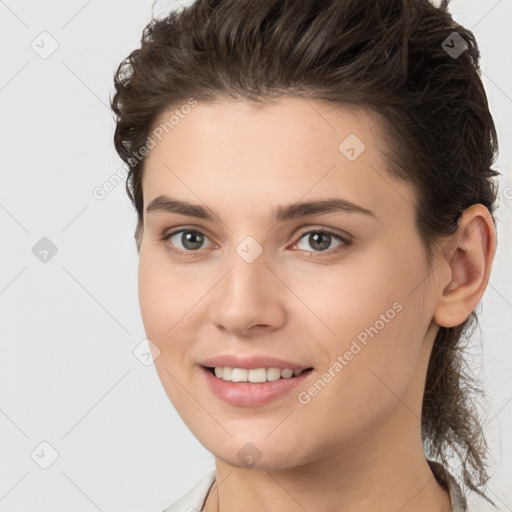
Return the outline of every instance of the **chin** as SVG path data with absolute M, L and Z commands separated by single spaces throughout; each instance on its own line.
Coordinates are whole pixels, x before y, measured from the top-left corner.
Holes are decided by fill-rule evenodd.
M 274 470 L 287 469 L 305 463 L 299 459 L 298 449 L 296 445 L 286 445 L 277 436 L 272 439 L 273 434 L 267 438 L 267 430 L 256 432 L 253 437 L 247 432 L 242 436 L 231 438 L 226 434 L 220 444 L 218 437 L 205 440 L 197 437 L 203 446 L 218 459 L 231 466 L 243 469 Z

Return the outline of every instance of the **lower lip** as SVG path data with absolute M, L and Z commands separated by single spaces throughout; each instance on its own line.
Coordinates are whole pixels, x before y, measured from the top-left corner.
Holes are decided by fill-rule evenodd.
M 217 397 L 231 405 L 246 407 L 253 407 L 263 405 L 303 384 L 304 380 L 312 373 L 312 370 L 306 371 L 295 377 L 291 378 L 284 378 L 274 381 L 269 381 L 262 383 L 251 383 L 247 382 L 235 383 L 231 381 L 226 381 L 213 375 L 208 368 L 202 367 L 204 373 L 208 384 L 211 390 Z

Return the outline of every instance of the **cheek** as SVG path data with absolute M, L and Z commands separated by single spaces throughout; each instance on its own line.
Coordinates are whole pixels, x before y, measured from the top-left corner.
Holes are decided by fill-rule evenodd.
M 184 274 L 191 271 L 177 266 L 171 266 L 167 260 L 155 251 L 141 251 L 139 262 L 138 283 L 138 291 L 140 308 L 146 335 L 160 349 L 160 356 L 154 361 L 163 381 L 169 381 L 161 371 L 164 367 L 174 375 L 182 374 L 185 368 L 196 362 L 192 354 L 194 344 L 198 337 L 197 326 L 201 324 L 202 306 L 205 294 L 211 286 L 205 276 L 196 275 L 195 280 Z
M 341 355 L 343 368 L 339 373 L 343 377 L 335 379 L 341 387 L 346 388 L 348 402 L 353 397 L 364 398 L 371 402 L 379 402 L 386 393 L 393 397 L 385 384 L 398 394 L 403 392 L 416 366 L 418 357 L 430 319 L 424 286 L 418 286 L 427 276 L 420 251 L 395 253 L 390 249 L 382 248 L 381 252 L 359 258 L 358 265 L 351 271 L 330 272 L 330 279 L 316 279 L 316 293 L 307 292 L 306 286 L 297 292 L 306 295 L 308 305 L 330 329 L 323 337 L 322 345 L 327 348 L 329 355 L 326 367 L 335 363 Z
M 198 299 L 194 300 L 194 286 L 181 276 L 179 268 L 170 268 L 167 262 L 153 251 L 141 251 L 139 260 L 138 283 L 138 290 L 140 309 L 146 332 L 152 334 L 161 340 L 171 338 L 176 327 L 186 315 L 191 306 Z
M 175 376 L 180 372 L 180 365 L 176 363 L 178 359 L 182 360 L 183 354 L 186 350 L 185 341 L 187 337 L 179 334 L 184 324 L 183 320 L 187 312 L 188 303 L 180 297 L 181 286 L 177 286 L 175 281 L 163 265 L 147 254 L 141 252 L 139 263 L 138 290 L 140 309 L 146 335 L 158 348 L 159 354 L 154 363 L 160 378 L 167 392 L 172 394 L 173 380 L 167 372 Z
M 139 262 L 138 283 L 138 291 L 141 313 L 146 332 L 151 340 L 151 335 L 157 335 L 158 338 L 163 335 L 169 326 L 166 327 L 166 316 L 164 313 L 166 308 L 165 304 L 167 300 L 167 288 L 158 264 L 155 265 L 145 253 L 141 251 Z
M 187 397 L 179 383 L 185 382 L 185 373 L 183 361 L 186 356 L 190 337 L 183 332 L 183 328 L 186 324 L 184 320 L 190 307 L 189 303 L 180 296 L 180 292 L 183 287 L 183 282 L 177 279 L 164 264 L 148 252 L 141 251 L 139 261 L 138 284 L 138 291 L 140 308 L 146 335 L 158 348 L 159 352 L 154 361 L 154 365 L 163 386 L 171 402 L 180 410 L 186 406 Z
M 370 251 L 362 251 L 349 257 L 337 267 L 319 267 L 313 272 L 297 272 L 287 280 L 294 283 L 294 291 L 315 315 L 318 324 L 327 340 L 338 340 L 341 348 L 360 333 L 360 338 L 364 340 L 366 331 L 376 324 L 379 333 L 391 332 L 391 324 L 400 324 L 404 317 L 403 311 L 413 314 L 411 307 L 417 308 L 418 293 L 409 293 L 424 277 L 424 271 L 419 264 L 420 258 L 413 254 L 395 254 L 387 247 L 383 245 L 375 247 Z M 329 328 L 324 329 L 320 323 Z
M 316 442 L 311 432 L 316 432 L 314 425 L 331 425 L 325 428 L 325 444 L 327 451 L 329 444 L 359 436 L 364 437 L 364 432 L 369 432 L 388 417 L 404 397 L 416 369 L 419 349 L 423 338 L 414 321 L 417 313 L 407 305 L 390 307 L 386 299 L 382 303 L 385 307 L 358 300 L 359 310 L 350 302 L 351 311 L 358 316 L 357 320 L 341 313 L 334 327 L 337 333 L 329 347 L 329 361 L 320 369 L 317 381 L 300 396 L 304 421 L 310 428 L 304 428 L 310 443 Z M 385 320 L 379 318 L 382 311 Z

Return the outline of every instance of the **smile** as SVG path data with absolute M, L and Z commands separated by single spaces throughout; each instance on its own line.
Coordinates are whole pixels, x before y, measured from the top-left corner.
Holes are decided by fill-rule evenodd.
M 283 398 L 293 390 L 304 385 L 305 380 L 309 378 L 313 371 L 313 368 L 294 370 L 274 368 L 276 367 L 247 369 L 226 367 L 209 367 L 201 366 L 208 388 L 215 396 L 231 406 L 248 407 L 255 407 L 262 406 L 280 397 Z

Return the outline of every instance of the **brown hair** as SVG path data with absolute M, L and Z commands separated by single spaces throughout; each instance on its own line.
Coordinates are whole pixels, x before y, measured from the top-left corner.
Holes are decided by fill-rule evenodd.
M 493 219 L 497 190 L 493 177 L 500 174 L 491 168 L 497 153 L 497 136 L 480 76 L 478 46 L 472 33 L 452 20 L 446 0 L 437 8 L 427 0 L 234 0 L 199 0 L 160 19 L 153 19 L 143 30 L 141 45 L 122 61 L 115 75 L 115 92 L 111 103 L 117 119 L 114 141 L 117 152 L 130 167 L 126 188 L 139 216 L 135 235 L 138 249 L 143 227 L 142 178 L 145 158 L 136 158 L 161 115 L 174 105 L 187 104 L 187 100 L 206 101 L 227 97 L 266 102 L 284 95 L 301 96 L 368 108 L 382 116 L 391 174 L 411 184 L 417 192 L 416 223 L 431 269 L 433 249 L 443 237 L 457 232 L 459 215 L 470 205 L 479 203 L 487 207 Z M 489 477 L 486 470 L 487 446 L 475 406 L 476 395 L 483 395 L 463 356 L 463 341 L 471 338 L 478 320 L 474 310 L 463 324 L 450 328 L 440 327 L 429 362 L 422 408 L 422 434 L 426 453 L 447 465 L 452 454 L 460 458 L 463 484 L 493 504 L 483 491 Z

